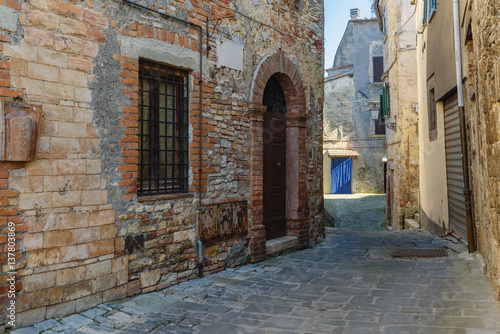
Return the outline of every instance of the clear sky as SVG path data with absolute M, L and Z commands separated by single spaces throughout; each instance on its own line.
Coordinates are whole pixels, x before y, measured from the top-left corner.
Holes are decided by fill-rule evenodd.
M 361 13 L 360 18 L 368 18 L 372 17 L 371 9 L 373 1 L 371 0 L 324 0 L 325 8 L 325 69 L 332 67 L 337 48 L 341 40 L 350 17 L 350 9 L 355 8 L 360 8 Z

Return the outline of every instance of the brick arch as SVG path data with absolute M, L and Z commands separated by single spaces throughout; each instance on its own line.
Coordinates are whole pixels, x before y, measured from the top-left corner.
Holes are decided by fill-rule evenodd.
M 250 114 L 252 126 L 251 175 L 251 189 L 252 193 L 251 214 L 251 220 L 249 225 L 250 247 L 251 260 L 255 262 L 266 258 L 266 234 L 263 222 L 263 177 L 264 173 L 263 158 L 263 136 L 264 116 L 266 109 L 263 103 L 264 90 L 269 79 L 273 76 L 277 79 L 284 92 L 287 106 L 286 122 L 287 132 L 286 144 L 287 150 L 286 184 L 287 190 L 287 221 L 286 234 L 297 238 L 297 248 L 306 248 L 309 244 L 309 226 L 306 216 L 307 207 L 306 170 L 306 124 L 307 114 L 305 94 L 302 78 L 298 66 L 281 51 L 263 59 L 255 70 L 250 93 Z
M 285 93 L 286 100 L 293 105 L 303 105 L 305 110 L 305 93 L 300 72 L 298 66 L 293 62 L 281 51 L 280 52 L 269 55 L 260 62 L 254 74 L 250 94 L 250 99 L 252 103 L 257 105 L 262 104 L 262 101 L 265 87 L 270 77 L 275 75 L 283 89 Z

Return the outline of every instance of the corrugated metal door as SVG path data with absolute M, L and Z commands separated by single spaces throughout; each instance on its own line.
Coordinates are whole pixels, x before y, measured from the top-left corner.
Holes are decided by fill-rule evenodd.
M 464 187 L 463 171 L 460 132 L 459 114 L 457 98 L 456 94 L 445 100 L 444 107 L 446 165 L 447 176 L 448 196 L 449 218 L 452 227 L 458 235 L 467 241 L 467 234 L 465 202 L 463 191 Z

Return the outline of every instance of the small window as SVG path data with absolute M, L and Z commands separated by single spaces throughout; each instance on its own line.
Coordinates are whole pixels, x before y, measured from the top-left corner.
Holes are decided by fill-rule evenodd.
M 432 141 L 436 139 L 437 129 L 437 119 L 436 108 L 435 97 L 434 88 L 432 88 L 428 93 L 428 106 L 429 128 L 429 135 L 430 141 Z
M 189 97 L 188 72 L 144 60 L 140 60 L 139 77 L 140 81 L 139 94 L 139 127 L 138 131 L 139 141 L 139 152 L 138 195 L 152 195 L 188 192 L 188 143 L 189 139 L 188 124 L 188 101 Z
M 373 57 L 373 82 L 382 82 L 383 68 L 383 57 Z

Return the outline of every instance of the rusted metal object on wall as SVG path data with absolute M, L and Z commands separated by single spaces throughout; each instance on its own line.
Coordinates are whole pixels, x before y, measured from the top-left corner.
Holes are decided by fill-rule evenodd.
M 202 206 L 201 211 L 200 239 L 205 244 L 210 244 L 218 241 L 230 239 L 238 237 L 246 236 L 247 232 L 247 201 L 235 201 L 237 202 L 232 202 L 208 205 Z
M 0 150 L 0 161 L 34 161 L 36 157 L 37 146 L 41 113 L 40 107 L 33 105 L 16 104 L 5 101 L 0 101 L 0 137 L 1 141 Z

